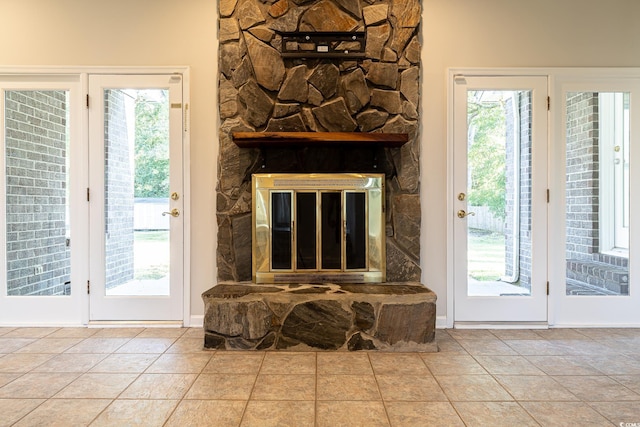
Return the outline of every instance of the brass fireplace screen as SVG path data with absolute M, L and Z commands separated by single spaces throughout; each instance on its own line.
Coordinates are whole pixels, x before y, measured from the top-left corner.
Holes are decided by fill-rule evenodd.
M 368 283 L 385 282 L 386 262 L 384 238 L 384 174 L 339 173 L 335 174 L 253 174 L 252 179 L 252 271 L 254 283 Z

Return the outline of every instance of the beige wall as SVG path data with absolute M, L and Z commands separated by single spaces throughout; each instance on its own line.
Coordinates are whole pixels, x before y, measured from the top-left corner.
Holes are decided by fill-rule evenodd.
M 446 176 L 446 67 L 636 66 L 640 65 L 640 3 L 636 0 L 423 0 L 422 137 L 422 198 L 423 206 L 422 259 L 423 281 L 439 295 L 438 316 L 446 315 Z M 216 0 L 0 0 L 0 66 L 52 65 L 83 66 L 187 65 L 191 67 L 191 154 L 192 234 L 191 239 L 192 315 L 201 315 L 203 310 L 200 294 L 215 282 L 215 185 L 217 150 L 216 55 Z
M 203 314 L 203 306 L 200 294 L 213 285 L 215 274 L 215 207 L 214 203 L 217 150 L 217 122 L 216 85 L 217 79 L 216 0 L 0 0 L 0 66 L 52 65 L 73 66 L 145 66 L 182 65 L 191 67 L 191 214 L 192 225 L 191 248 L 191 297 L 192 315 Z
M 448 214 L 446 208 L 448 197 L 446 186 L 447 138 L 447 68 L 460 67 L 613 67 L 640 66 L 640 1 L 634 0 L 423 0 L 422 45 L 422 148 L 421 163 L 423 211 L 421 257 L 424 282 L 438 294 L 438 317 L 446 316 L 446 223 Z

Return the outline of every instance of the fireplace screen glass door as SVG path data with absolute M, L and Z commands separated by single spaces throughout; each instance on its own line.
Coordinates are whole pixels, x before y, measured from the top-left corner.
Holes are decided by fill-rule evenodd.
M 384 267 L 383 226 L 384 222 L 382 205 L 384 199 L 382 176 L 364 177 L 356 174 L 312 175 L 302 175 L 299 179 L 285 178 L 273 178 L 279 174 L 254 175 L 254 268 L 258 281 L 290 281 L 295 280 L 369 282 L 383 280 Z M 288 187 L 280 190 L 279 185 Z
M 322 270 L 362 269 L 366 268 L 366 215 L 365 204 L 366 194 L 362 192 L 304 192 L 296 193 L 295 221 L 291 221 L 293 217 L 292 192 L 271 192 L 272 213 L 271 217 L 272 227 L 271 249 L 272 253 L 272 270 L 290 270 L 295 263 L 296 270 L 316 270 L 318 265 L 317 260 L 317 237 L 320 233 L 320 265 Z M 295 240 L 298 244 L 295 253 L 291 250 L 295 223 Z M 343 249 L 345 264 L 343 267 Z M 320 220 L 318 224 L 318 209 Z

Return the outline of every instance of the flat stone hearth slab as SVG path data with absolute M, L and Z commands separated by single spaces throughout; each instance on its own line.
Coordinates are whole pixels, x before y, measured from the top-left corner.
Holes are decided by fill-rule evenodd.
M 287 284 L 259 285 L 249 282 L 222 282 L 202 294 L 205 307 L 204 329 L 205 333 L 205 348 L 212 349 L 245 350 L 351 350 L 413 351 L 436 352 L 435 331 L 436 295 L 422 284 L 415 282 L 405 282 L 374 284 Z

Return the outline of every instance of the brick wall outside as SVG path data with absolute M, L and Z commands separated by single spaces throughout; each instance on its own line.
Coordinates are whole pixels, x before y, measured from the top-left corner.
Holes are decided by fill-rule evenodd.
M 520 284 L 530 289 L 531 285 L 531 268 L 532 219 L 531 204 L 532 178 L 532 101 L 530 92 L 522 92 L 519 97 L 520 107 L 520 156 L 521 160 L 520 169 Z
M 66 91 L 7 91 L 5 97 L 6 128 L 5 171 L 6 176 L 7 232 L 7 283 L 9 295 L 63 295 L 69 293 L 70 267 L 70 255 L 66 233 L 67 173 L 66 165 L 68 128 L 67 109 L 68 103 Z
M 513 262 L 514 248 L 514 225 L 515 205 L 514 189 L 515 183 L 514 177 L 515 159 L 514 161 L 515 154 L 514 145 L 509 143 L 509 141 L 514 141 L 514 135 L 515 131 L 513 109 L 513 99 L 509 98 L 505 104 L 506 130 L 505 141 L 506 139 L 505 150 L 505 215 L 504 224 L 505 246 L 505 276 L 510 276 L 514 274 L 515 266 Z
M 599 245 L 598 236 L 598 213 L 599 207 L 598 196 L 599 192 L 598 183 L 598 93 L 575 93 L 567 95 L 566 176 L 566 187 L 567 209 L 566 220 L 567 242 L 566 250 L 568 259 L 590 260 L 593 254 L 597 253 Z
M 105 219 L 106 289 L 108 289 L 133 279 L 134 273 L 134 253 L 133 249 L 134 237 L 134 187 L 131 152 L 127 129 L 127 120 L 125 112 L 125 94 L 119 90 L 105 90 L 105 99 Z
M 567 206 L 566 221 L 567 295 L 590 295 L 605 294 L 628 295 L 629 289 L 628 258 L 621 257 L 600 253 L 599 198 L 600 193 L 599 134 L 599 93 L 586 92 L 584 93 L 568 93 L 567 98 L 566 171 L 566 202 Z
M 505 222 L 506 276 L 512 275 L 515 267 L 513 262 L 514 240 L 514 216 L 517 211 L 515 207 L 515 191 L 514 170 L 516 163 L 514 158 L 515 154 L 514 146 L 511 141 L 520 140 L 520 181 L 519 198 L 520 227 L 519 234 L 520 239 L 519 246 L 519 277 L 517 284 L 530 289 L 531 283 L 531 139 L 531 94 L 527 92 L 520 92 L 516 97 L 516 101 L 519 105 L 519 135 L 516 139 L 514 134 L 516 130 L 514 124 L 517 119 L 514 115 L 512 106 L 513 98 L 509 99 L 505 106 L 507 127 L 506 132 L 506 177 Z

